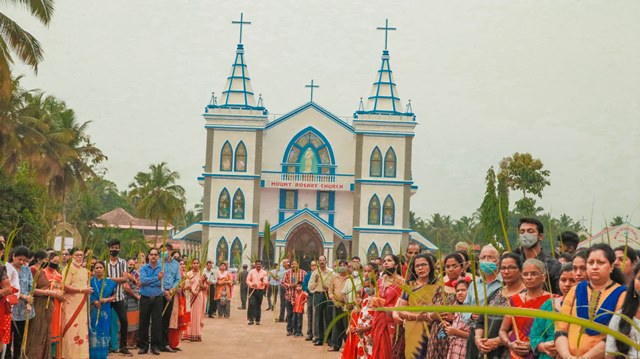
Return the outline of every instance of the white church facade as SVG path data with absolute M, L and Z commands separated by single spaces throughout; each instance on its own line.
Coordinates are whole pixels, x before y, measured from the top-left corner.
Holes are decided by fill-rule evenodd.
M 410 105 L 403 109 L 389 63 L 389 50 L 383 50 L 380 69 L 376 75 L 370 97 L 362 102 L 351 121 L 345 121 L 313 101 L 313 91 L 310 101 L 271 121 L 261 99 L 254 94 L 245 59 L 245 49 L 240 39 L 230 74 L 220 98 L 213 97 L 203 114 L 206 133 L 206 155 L 204 171 L 199 179 L 204 188 L 204 208 L 201 226 L 203 243 L 208 243 L 208 257 L 217 261 L 225 260 L 237 267 L 253 258 L 259 257 L 270 262 L 283 257 L 296 257 L 306 264 L 323 253 L 331 264 L 336 259 L 360 256 L 363 260 L 389 253 L 398 254 L 410 241 L 410 199 L 417 189 L 412 178 L 412 146 L 416 121 Z M 270 223 L 270 242 L 264 241 L 266 222 Z

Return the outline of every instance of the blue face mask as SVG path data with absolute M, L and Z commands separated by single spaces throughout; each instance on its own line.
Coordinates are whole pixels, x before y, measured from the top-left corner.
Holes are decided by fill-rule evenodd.
M 479 266 L 480 264 L 480 270 L 485 274 L 492 274 L 496 272 L 497 268 L 497 264 L 493 262 L 485 261 L 480 261 Z

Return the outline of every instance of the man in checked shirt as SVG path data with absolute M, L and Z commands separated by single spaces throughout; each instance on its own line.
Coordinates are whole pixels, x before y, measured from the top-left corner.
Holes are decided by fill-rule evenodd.
M 302 283 L 307 272 L 299 268 L 299 263 L 295 258 L 291 263 L 291 268 L 286 271 L 281 284 L 285 289 L 285 298 L 286 302 L 285 306 L 286 310 L 286 320 L 287 324 L 286 328 L 287 332 L 287 336 L 291 336 L 294 330 L 293 313 L 293 309 L 296 293 L 296 283 Z

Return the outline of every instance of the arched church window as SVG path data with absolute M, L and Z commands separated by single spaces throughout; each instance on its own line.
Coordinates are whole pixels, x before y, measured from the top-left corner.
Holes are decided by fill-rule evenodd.
M 375 147 L 372 153 L 370 161 L 370 177 L 381 177 L 382 175 L 382 156 L 380 151 L 378 147 Z
M 379 253 L 378 248 L 375 243 L 371 243 L 368 250 L 367 251 L 367 262 L 369 262 L 378 257 L 380 257 Z
M 380 225 L 380 208 L 381 210 L 379 198 L 374 193 L 374 195 L 370 200 L 368 208 L 368 224 L 371 225 Z
M 391 196 L 390 195 L 385 198 L 385 200 L 383 206 L 383 217 L 382 224 L 385 225 L 394 225 L 395 209 L 395 205 L 393 200 Z
M 321 134 L 317 133 L 315 129 L 310 127 L 300 132 L 293 138 L 288 147 L 287 153 L 285 153 L 283 168 L 283 172 L 293 173 L 314 174 L 329 174 L 334 173 L 333 154 L 329 145 Z
M 218 218 L 229 218 L 230 216 L 230 197 L 229 193 L 227 189 L 223 189 L 219 197 L 218 204 Z
M 391 148 L 390 147 L 385 156 L 384 165 L 384 177 L 396 177 L 396 158 L 395 151 Z
M 233 219 L 244 219 L 245 209 L 245 203 L 244 196 L 241 190 L 239 189 L 235 192 L 233 200 Z
M 235 171 L 244 172 L 246 172 L 247 154 L 246 147 L 242 141 L 238 144 L 238 145 L 236 149 L 235 156 Z
M 219 265 L 224 262 L 228 262 L 228 244 L 225 238 L 223 236 L 219 241 L 216 250 L 216 265 L 220 266 Z
M 231 248 L 231 257 L 230 259 L 231 267 L 239 268 L 242 262 L 242 251 L 243 253 L 242 245 L 238 237 L 236 237 L 233 242 Z
M 233 151 L 231 146 L 229 142 L 227 140 L 223 146 L 221 151 L 221 155 L 220 170 L 223 171 L 232 171 Z
M 384 247 L 383 246 L 382 255 L 380 255 L 384 258 L 385 256 L 390 254 L 393 255 L 393 251 L 389 244 L 390 243 L 386 243 Z
M 338 246 L 336 250 L 336 259 L 341 260 L 346 260 L 347 258 L 347 251 L 344 242 L 341 242 Z

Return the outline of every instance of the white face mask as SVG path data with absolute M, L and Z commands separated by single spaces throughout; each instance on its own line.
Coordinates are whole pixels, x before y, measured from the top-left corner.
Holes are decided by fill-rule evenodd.
M 355 270 L 352 272 L 352 276 L 354 277 L 358 277 L 359 276 L 359 272 Z
M 538 240 L 538 236 L 534 234 L 530 233 L 526 233 L 519 235 L 519 239 L 520 243 L 523 248 L 529 249 L 533 247 L 537 244 Z

